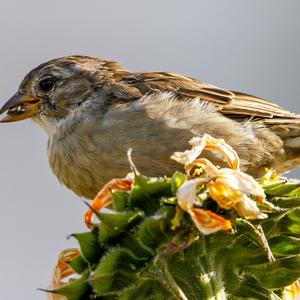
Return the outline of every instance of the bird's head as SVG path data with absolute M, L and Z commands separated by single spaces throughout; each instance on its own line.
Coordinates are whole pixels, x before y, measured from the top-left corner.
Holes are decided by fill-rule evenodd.
M 35 119 L 44 118 L 57 121 L 66 117 L 85 102 L 93 97 L 93 93 L 102 86 L 104 81 L 109 75 L 108 62 L 98 58 L 83 56 L 69 56 L 52 60 L 39 66 L 28 73 L 22 81 L 18 90 L 3 106 L 0 110 L 0 114 L 7 113 L 0 122 L 12 122 L 31 118 Z

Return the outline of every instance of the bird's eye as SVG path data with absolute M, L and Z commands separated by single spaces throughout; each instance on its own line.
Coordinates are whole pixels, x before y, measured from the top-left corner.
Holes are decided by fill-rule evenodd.
M 54 85 L 55 81 L 53 77 L 51 76 L 50 76 L 43 78 L 39 83 L 39 87 L 43 92 L 47 92 L 51 90 Z

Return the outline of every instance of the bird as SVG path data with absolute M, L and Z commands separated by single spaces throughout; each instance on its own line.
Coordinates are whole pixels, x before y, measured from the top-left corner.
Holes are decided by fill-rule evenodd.
M 53 59 L 38 66 L 24 77 L 17 92 L 0 108 L 0 114 L 5 114 L 0 123 L 13 122 L 30 118 L 44 129 L 48 136 L 48 157 L 51 168 L 61 183 L 81 197 L 92 199 L 96 196 L 102 185 L 114 178 L 121 178 L 130 171 L 126 153 L 129 148 L 133 148 L 133 159 L 138 171 L 148 176 L 168 176 L 180 167 L 175 161 L 169 160 L 173 152 L 187 149 L 189 140 L 193 137 L 208 134 L 216 138 L 221 138 L 234 148 L 240 158 L 241 170 L 257 178 L 270 168 L 281 174 L 300 165 L 300 115 L 290 112 L 276 104 L 248 94 L 225 89 L 180 74 L 165 72 L 131 72 L 117 62 L 96 57 L 75 55 Z M 217 153 L 205 152 L 202 155 L 221 166 L 222 162 Z

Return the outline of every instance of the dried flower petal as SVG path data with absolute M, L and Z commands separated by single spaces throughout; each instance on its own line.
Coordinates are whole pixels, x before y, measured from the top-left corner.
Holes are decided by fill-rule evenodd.
M 112 190 L 123 190 L 127 191 L 131 189 L 133 181 L 132 179 L 128 177 L 129 178 L 119 179 L 114 179 L 108 182 L 100 191 L 94 199 L 91 204 L 91 206 L 87 211 L 84 216 L 86 227 L 91 228 L 93 223 L 92 223 L 94 212 L 95 211 L 99 211 L 103 208 L 109 205 L 113 202 L 113 197 L 111 193 Z
M 53 271 L 53 273 L 51 283 L 51 290 L 60 288 L 67 285 L 70 281 L 63 280 L 70 276 L 74 274 L 75 274 L 75 272 L 68 263 L 69 262 L 73 259 L 80 255 L 80 253 L 79 249 L 73 248 L 69 249 L 67 249 L 62 251 L 59 255 L 57 263 Z M 67 299 L 67 298 L 61 295 L 54 294 L 52 293 L 48 293 L 48 299 L 51 300 L 62 300 Z
M 242 172 L 235 170 L 225 168 L 220 170 L 218 175 L 207 183 L 207 188 L 210 195 L 219 205 L 221 208 L 228 209 L 233 208 L 237 211 L 239 215 L 249 219 L 260 219 L 268 217 L 265 214 L 261 213 L 254 200 L 250 199 L 248 195 L 256 196 L 259 201 L 263 201 L 265 199 L 265 195 L 263 190 L 261 186 L 255 181 L 253 177 Z
M 299 300 L 300 298 L 300 279 L 298 280 L 289 286 L 285 287 L 284 292 L 284 299 L 287 300 Z
M 175 152 L 170 158 L 184 165 L 191 164 L 202 152 L 206 146 L 206 136 L 208 135 L 204 135 L 201 139 L 201 137 L 193 137 L 189 142 L 192 146 L 192 150 L 186 150 L 183 152 Z
M 206 145 L 205 149 L 208 150 L 216 151 L 221 154 L 223 159 L 226 160 L 230 168 L 237 170 L 239 169 L 239 159 L 236 151 L 222 139 L 216 139 L 209 135 L 205 135 L 206 143 Z
M 205 234 L 210 234 L 222 230 L 230 230 L 232 229 L 230 221 L 229 221 L 214 213 L 210 211 L 197 208 L 193 208 L 196 198 L 197 186 L 203 183 L 203 179 L 193 179 L 185 182 L 178 190 L 176 194 L 179 207 L 189 213 L 199 231 Z
M 177 194 L 178 203 L 180 207 L 191 214 L 196 198 L 197 185 L 201 184 L 205 184 L 209 194 L 218 204 L 221 208 L 228 209 L 234 208 L 239 215 L 249 219 L 261 219 L 268 216 L 261 213 L 254 200 L 250 199 L 249 195 L 255 196 L 261 202 L 265 200 L 265 194 L 263 188 L 257 183 L 253 177 L 238 170 L 239 164 L 239 160 L 237 154 L 230 146 L 226 144 L 224 140 L 215 139 L 208 135 L 205 135 L 201 138 L 193 138 L 190 142 L 192 145 L 192 150 L 183 152 L 175 152 L 172 158 L 184 164 L 188 174 L 196 167 L 205 170 L 205 178 L 198 178 L 186 182 L 178 189 Z M 220 152 L 228 163 L 231 168 L 225 168 L 219 169 L 208 160 L 204 158 L 196 158 L 204 149 Z
M 219 171 L 219 173 L 217 177 L 218 182 L 227 185 L 233 189 L 237 190 L 245 194 L 253 195 L 257 197 L 262 202 L 265 198 L 265 194 L 263 189 L 255 179 L 251 176 L 247 174 L 237 170 L 227 169 L 229 168 L 224 168 Z
M 231 222 L 230 221 L 225 219 L 219 215 L 208 210 L 205 210 L 197 208 L 193 208 L 191 214 L 191 216 L 195 224 L 199 231 L 206 235 L 214 233 L 221 230 L 228 231 L 228 230 L 232 230 Z
M 177 191 L 176 196 L 177 196 L 178 204 L 182 209 L 188 212 L 193 208 L 196 197 L 196 193 L 199 180 L 197 179 L 193 179 L 183 183 Z
M 261 212 L 257 206 L 256 202 L 245 195 L 243 195 L 241 199 L 234 207 L 234 208 L 240 216 L 242 216 L 250 220 L 260 219 L 264 219 L 268 217 L 267 215 Z
M 228 209 L 232 208 L 234 205 L 240 201 L 243 195 L 242 193 L 234 189 L 233 189 L 227 185 L 219 182 L 218 182 L 217 179 L 210 181 L 207 185 L 208 192 L 211 197 L 216 201 L 221 208 Z
M 192 150 L 187 150 L 183 152 L 175 152 L 171 157 L 171 159 L 175 160 L 180 163 L 186 165 L 192 164 L 202 152 L 204 149 L 209 150 L 215 151 L 221 154 L 221 158 L 225 160 L 232 169 L 239 170 L 239 159 L 237 154 L 235 150 L 222 139 L 216 139 L 207 134 L 202 137 L 193 137 L 189 142 L 192 146 Z

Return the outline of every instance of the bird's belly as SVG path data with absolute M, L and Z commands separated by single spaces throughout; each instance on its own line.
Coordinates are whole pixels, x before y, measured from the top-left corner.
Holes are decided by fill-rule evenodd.
M 127 158 L 127 152 L 128 148 L 133 148 L 132 159 L 139 171 L 146 176 L 158 176 L 171 175 L 175 170 L 183 167 L 171 160 L 170 156 L 176 151 L 183 151 L 190 147 L 188 142 L 193 135 L 207 133 L 217 138 L 222 138 L 237 151 L 241 161 L 242 170 L 250 173 L 255 176 L 259 176 L 260 170 L 267 166 L 271 165 L 282 143 L 280 139 L 263 127 L 251 128 L 252 136 L 249 132 L 248 127 L 218 115 L 211 125 L 210 121 L 205 125 L 196 119 L 188 126 L 180 126 L 179 117 L 177 127 L 164 121 L 151 118 L 144 112 L 125 113 L 119 112 L 99 122 L 99 116 L 81 121 L 80 126 L 74 125 L 70 131 L 66 126 L 50 138 L 48 150 L 50 164 L 54 172 L 60 181 L 78 195 L 89 199 L 93 198 L 105 183 L 114 178 L 121 178 L 131 171 Z M 213 163 L 222 166 L 222 162 L 218 157 L 211 153 L 204 152 L 203 155 L 210 159 Z M 266 136 L 274 141 L 266 147 L 264 143 Z
M 56 149 L 49 154 L 49 162 L 52 169 L 59 181 L 78 195 L 85 198 L 90 199 L 94 198 L 104 184 L 113 178 L 125 176 L 129 171 L 129 167 L 123 168 L 121 164 L 118 167 L 118 172 L 113 168 L 109 167 L 108 163 L 104 158 L 105 155 L 97 153 L 90 153 L 76 150 L 76 151 L 68 150 L 60 151 Z
M 114 178 L 123 178 L 131 171 L 127 156 L 127 150 L 132 147 L 132 160 L 141 174 L 148 176 L 170 176 L 176 170 L 182 169 L 182 166 L 169 158 L 176 151 L 183 151 L 188 148 L 188 144 L 191 134 L 182 133 L 177 135 L 176 143 L 149 140 L 145 139 L 142 143 L 139 139 L 125 142 L 125 138 L 121 143 L 119 139 L 114 142 L 95 143 L 91 140 L 79 141 L 73 142 L 71 137 L 52 143 L 50 141 L 48 151 L 50 164 L 52 169 L 59 181 L 78 195 L 89 199 L 93 199 L 105 183 Z M 210 153 L 206 151 L 202 154 L 218 165 L 222 166 L 222 161 Z M 254 175 L 258 172 L 255 168 Z
M 170 154 L 180 149 L 175 149 L 164 147 L 158 144 L 154 144 L 146 146 L 120 143 L 103 148 L 99 146 L 90 150 L 86 143 L 84 147 L 78 146 L 66 145 L 65 140 L 64 143 L 55 143 L 55 147 L 49 147 L 48 152 L 50 165 L 55 175 L 58 177 L 59 181 L 78 195 L 82 197 L 90 199 L 94 198 L 104 184 L 114 178 L 123 178 L 131 171 L 127 156 L 127 149 L 133 148 L 132 158 L 137 168 L 143 175 L 150 176 L 159 176 L 170 175 L 177 169 L 182 167 L 174 161 L 170 161 Z M 185 150 L 183 146 L 181 150 Z

